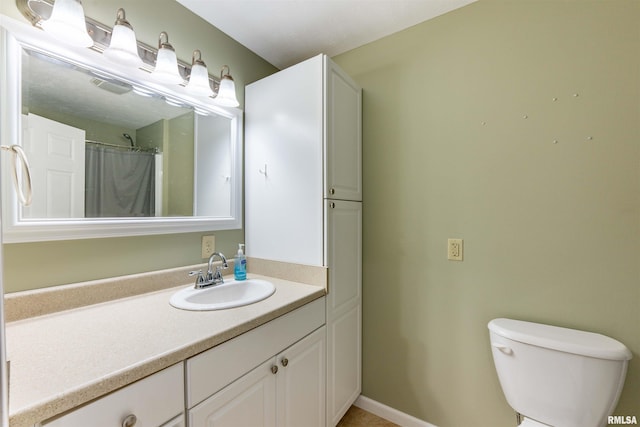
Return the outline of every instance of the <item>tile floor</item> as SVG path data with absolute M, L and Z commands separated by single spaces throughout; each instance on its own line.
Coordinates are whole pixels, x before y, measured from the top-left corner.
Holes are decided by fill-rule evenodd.
M 351 406 L 351 407 L 339 422 L 336 427 L 399 427 L 398 425 L 377 416 L 355 406 Z

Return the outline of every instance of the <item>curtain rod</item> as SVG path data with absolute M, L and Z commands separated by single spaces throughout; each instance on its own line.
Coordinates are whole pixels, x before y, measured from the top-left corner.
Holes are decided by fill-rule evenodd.
M 157 154 L 158 152 L 158 148 L 146 148 L 134 146 L 130 146 L 114 144 L 102 142 L 100 141 L 90 140 L 86 139 L 84 143 L 99 145 L 104 146 L 121 149 L 125 149 L 130 151 L 141 152 L 147 152 Z

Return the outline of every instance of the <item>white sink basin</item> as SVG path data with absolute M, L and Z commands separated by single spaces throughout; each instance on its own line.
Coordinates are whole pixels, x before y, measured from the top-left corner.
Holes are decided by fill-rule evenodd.
M 217 310 L 225 309 L 247 305 L 260 301 L 269 297 L 275 292 L 275 286 L 271 282 L 258 279 L 248 279 L 241 281 L 228 281 L 221 284 L 202 289 L 196 289 L 192 286 L 188 288 L 181 290 L 172 295 L 170 300 L 170 304 L 175 307 L 181 309 L 198 311 Z

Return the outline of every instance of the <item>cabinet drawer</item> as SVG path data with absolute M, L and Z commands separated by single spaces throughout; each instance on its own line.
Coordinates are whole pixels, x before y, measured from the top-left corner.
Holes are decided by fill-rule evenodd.
M 135 415 L 138 421 L 135 426 L 154 427 L 162 426 L 169 422 L 168 426 L 181 425 L 176 423 L 177 419 L 172 419 L 184 411 L 184 375 L 183 364 L 179 363 L 112 393 L 67 414 L 42 424 L 47 427 L 72 427 L 79 426 L 106 427 L 121 426 L 124 419 L 130 415 Z
M 204 400 L 235 380 L 262 363 L 293 343 L 325 324 L 325 298 L 323 297 L 295 310 L 209 350 L 187 360 L 186 365 L 187 387 L 187 407 L 191 408 Z

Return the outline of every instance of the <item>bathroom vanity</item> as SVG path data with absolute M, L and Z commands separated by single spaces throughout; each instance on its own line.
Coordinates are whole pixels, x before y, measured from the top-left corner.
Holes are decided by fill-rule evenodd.
M 186 274 L 184 284 L 162 289 L 162 276 L 175 277 L 177 269 L 113 279 L 110 287 L 128 289 L 132 286 L 119 286 L 118 280 L 138 284 L 144 288 L 151 282 L 161 284 L 154 291 L 33 317 L 9 321 L 6 328 L 8 355 L 10 362 L 10 425 L 14 427 L 90 425 L 94 426 L 135 425 L 171 427 L 186 426 L 205 426 L 213 419 L 250 425 L 325 425 L 325 290 L 326 270 L 301 266 L 308 271 L 288 276 L 291 280 L 251 273 L 250 277 L 268 280 L 275 284 L 276 291 L 271 297 L 254 304 L 227 310 L 201 312 L 180 310 L 168 305 L 171 295 L 189 284 Z M 38 293 L 49 292 L 48 299 L 64 299 L 91 300 L 87 295 L 108 284 L 100 282 L 64 286 L 59 289 L 12 294 L 7 301 L 8 320 L 20 318 L 22 310 L 41 297 Z M 273 275 L 286 277 L 289 270 L 279 268 Z
M 297 170 L 282 151 L 264 161 L 255 144 L 256 132 L 271 134 L 271 129 L 258 129 L 248 121 L 252 134 L 245 142 L 252 152 L 246 157 L 253 177 L 247 176 L 246 231 L 252 278 L 272 281 L 277 289 L 272 296 L 255 304 L 218 311 L 185 311 L 172 307 L 168 301 L 177 290 L 188 285 L 187 271 L 202 267 L 183 268 L 177 281 L 176 270 L 15 294 L 5 296 L 7 351 L 10 367 L 9 414 L 11 427 L 110 426 L 174 427 L 215 425 L 280 426 L 334 426 L 361 391 L 361 197 L 361 89 L 323 54 L 302 65 L 248 87 L 254 109 L 261 97 L 270 111 L 272 99 L 264 93 L 288 73 L 304 75 L 314 84 L 301 84 L 314 95 L 310 98 L 289 87 L 290 95 L 313 113 L 312 157 L 298 156 Z M 107 62 L 100 52 L 58 46 L 36 29 L 2 16 L 0 68 L 6 71 L 7 94 L 0 103 L 3 140 L 15 145 L 31 120 L 20 116 L 27 106 L 31 114 L 42 104 L 21 102 L 20 87 L 29 87 L 29 75 L 21 73 L 62 61 L 91 82 L 103 75 L 138 101 L 140 89 L 152 93 L 163 109 L 177 99 L 188 109 L 144 126 L 135 124 L 136 142 L 144 139 L 148 126 L 164 130 L 161 147 L 165 163 L 175 144 L 191 143 L 201 160 L 204 147 L 217 147 L 218 166 L 193 169 L 194 183 L 172 192 L 192 196 L 194 211 L 168 208 L 143 216 L 93 218 L 79 215 L 31 215 L 26 206 L 20 207 L 14 189 L 3 187 L 3 240 L 9 243 L 237 229 L 242 226 L 242 110 L 219 107 L 188 94 L 183 86 L 169 87 L 150 81 L 144 69 L 123 70 Z M 223 192 L 207 188 L 205 200 L 216 199 L 222 204 L 205 212 L 196 191 L 201 169 L 222 170 Z M 281 212 L 288 203 L 274 204 L 271 197 L 259 199 L 255 191 L 267 181 L 274 190 L 295 198 L 308 192 L 311 197 L 298 204 L 306 209 L 302 215 Z M 200 130 L 209 118 L 217 117 L 212 125 L 222 136 L 202 144 L 196 131 L 193 138 L 174 138 L 173 126 L 187 121 Z M 304 248 L 294 242 L 281 254 L 276 248 L 292 235 L 308 243 Z M 310 229 L 288 229 L 289 217 L 300 217 Z M 294 173 L 310 163 L 313 183 Z M 312 258 L 298 259 L 292 254 L 312 252 Z M 299 183 L 303 191 L 290 191 L 290 183 Z M 275 231 L 275 237 L 261 234 L 265 230 Z M 331 174 L 324 174 L 321 165 L 329 166 Z M 297 123 L 307 123 L 304 117 L 294 118 Z

